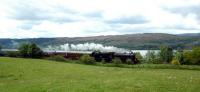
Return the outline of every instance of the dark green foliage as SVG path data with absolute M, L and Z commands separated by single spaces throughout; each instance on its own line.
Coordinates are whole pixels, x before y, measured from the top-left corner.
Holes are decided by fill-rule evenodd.
M 184 52 L 184 60 L 183 64 L 200 64 L 200 47 L 195 47 L 195 49 L 194 47 L 192 51 L 188 51 Z
M 3 52 L 2 51 L 2 46 L 0 44 L 0 56 L 4 56 Z
M 21 56 L 24 57 L 29 57 L 28 52 L 29 47 L 29 43 L 23 43 L 23 45 L 22 43 L 18 49 L 20 53 Z
M 112 59 L 112 62 L 115 64 L 122 64 L 122 61 L 118 58 L 114 58 L 116 59 Z
M 193 51 L 192 58 L 193 56 L 192 63 L 195 64 L 200 64 L 200 47 L 195 47 L 194 49 L 193 47 L 192 53 Z
M 141 52 L 137 52 L 136 51 L 135 56 L 138 60 L 140 64 L 141 63 L 144 62 L 144 58 L 143 57 L 140 53 Z
M 80 61 L 81 63 L 88 64 L 95 64 L 96 63 L 94 58 L 86 54 L 86 55 L 81 56 Z
M 20 53 L 17 51 L 7 51 L 6 53 L 5 51 L 5 56 L 12 57 L 20 57 Z
M 173 55 L 173 51 L 171 47 L 167 46 L 161 46 L 160 49 L 159 55 L 162 62 L 165 63 L 170 63 L 172 61 Z
M 46 58 L 46 59 L 55 61 L 66 62 L 68 60 L 66 59 L 62 56 L 58 55 L 54 55 L 56 56 L 51 56 Z
M 104 59 L 100 62 L 103 64 L 106 64 L 106 61 Z
M 34 58 L 38 58 L 42 57 L 43 53 L 43 52 L 35 43 L 31 43 L 30 45 L 29 43 L 28 53 L 29 57 Z
M 0 44 L 0 52 L 2 50 L 2 46 Z
M 133 64 L 132 60 L 130 59 L 128 59 L 127 62 L 127 64 Z
M 184 59 L 183 50 L 177 50 L 174 56 L 175 61 L 176 60 L 178 60 L 178 63 L 179 61 L 181 65 L 182 64 L 184 63 Z
M 20 45 L 19 50 L 21 56 L 23 57 L 36 58 L 41 58 L 43 55 L 43 51 L 34 43 L 24 43 Z

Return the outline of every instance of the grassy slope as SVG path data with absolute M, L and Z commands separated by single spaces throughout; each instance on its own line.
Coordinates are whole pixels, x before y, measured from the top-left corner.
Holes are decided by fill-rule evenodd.
M 0 57 L 0 92 L 47 92 L 45 91 L 52 92 L 134 92 L 132 91 L 139 92 L 165 92 L 169 91 L 186 92 L 196 92 L 200 91 L 200 71 L 196 70 L 186 70 L 164 69 L 148 69 L 138 68 L 134 69 L 109 67 L 102 67 L 85 65 L 65 63 L 59 62 L 55 62 L 43 60 L 31 59 L 10 58 Z

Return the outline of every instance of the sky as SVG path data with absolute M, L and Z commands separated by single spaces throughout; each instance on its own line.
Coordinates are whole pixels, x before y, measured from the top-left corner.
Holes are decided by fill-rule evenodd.
M 137 33 L 167 33 L 171 34 L 192 33 L 200 33 L 200 0 L 0 0 L 0 38 L 28 38 L 51 37 L 83 37 L 87 36 L 110 35 L 134 34 Z

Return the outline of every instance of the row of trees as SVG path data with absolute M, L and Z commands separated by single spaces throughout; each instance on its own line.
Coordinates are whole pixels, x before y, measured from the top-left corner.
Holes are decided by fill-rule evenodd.
M 187 64 L 200 65 L 200 47 L 196 47 L 191 50 L 183 50 L 179 49 L 175 52 L 173 52 L 173 49 L 171 47 L 167 46 L 162 46 L 161 45 L 160 50 L 157 54 L 155 51 L 148 51 L 144 57 L 142 57 L 140 53 L 136 53 L 136 56 L 138 60 L 142 63 L 162 64 L 164 63 L 165 64 L 169 63 L 176 64 Z M 17 52 L 17 55 L 14 55 L 12 51 L 12 53 L 9 53 L 14 56 L 18 56 L 28 58 L 40 58 L 44 56 L 44 54 L 42 50 L 34 43 L 23 43 L 25 44 L 21 44 L 19 48 L 18 47 L 19 52 Z M 85 59 L 85 58 L 81 58 L 82 61 L 87 61 L 88 56 L 87 58 L 86 56 L 86 60 Z M 1 54 L 1 48 L 2 48 L 0 44 L 0 56 Z M 90 61 L 92 61 L 91 59 Z
M 0 44 L 0 56 L 6 56 L 13 57 L 17 57 L 32 58 L 39 58 L 43 57 L 44 54 L 42 50 L 34 43 L 23 43 L 23 45 L 22 43 L 18 49 L 20 51 L 5 51 L 7 52 L 3 51 L 2 52 L 2 48 Z
M 179 65 L 180 64 L 194 64 L 192 65 L 197 64 L 195 65 L 200 64 L 200 47 L 196 47 L 191 50 L 184 50 L 186 51 L 179 49 L 177 51 L 173 52 L 172 48 L 171 48 L 168 46 L 163 46 L 159 49 L 161 50 L 157 53 L 154 51 L 148 51 L 146 55 L 143 59 L 144 62 L 147 63 L 159 64 L 164 63 L 170 63 Z

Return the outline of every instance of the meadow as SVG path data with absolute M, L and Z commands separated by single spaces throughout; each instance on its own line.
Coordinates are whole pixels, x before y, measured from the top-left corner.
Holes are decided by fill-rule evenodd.
M 136 66 L 136 67 L 129 68 L 111 67 L 88 65 L 70 63 L 49 61 L 50 60 L 34 59 L 14 58 L 4 57 L 0 57 L 0 92 L 200 92 L 200 70 L 196 69 L 171 69 L 167 69 L 159 68 L 158 64 L 156 69 L 152 68 L 145 68 Z M 194 66 L 199 67 L 200 66 Z

